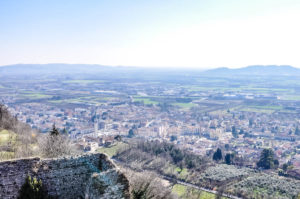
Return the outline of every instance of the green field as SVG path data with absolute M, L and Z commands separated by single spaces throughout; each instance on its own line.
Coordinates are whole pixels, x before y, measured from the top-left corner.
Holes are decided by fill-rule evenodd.
M 215 199 L 215 194 L 204 191 L 202 191 L 192 188 L 186 188 L 188 187 L 180 184 L 175 184 L 172 189 L 172 192 L 177 195 L 180 199 Z M 225 199 L 227 198 L 223 197 L 221 198 Z
M 26 98 L 33 99 L 43 99 L 52 97 L 53 96 L 43 94 L 35 93 L 33 94 L 28 94 L 22 95 Z
M 100 105 L 106 103 L 108 101 L 116 99 L 115 97 L 99 97 L 89 96 L 87 97 L 82 97 L 69 99 L 55 100 L 50 100 L 47 102 L 51 103 L 60 104 L 64 103 L 69 104 L 87 104 Z
M 271 114 L 275 112 L 276 111 L 282 111 L 283 109 L 283 107 L 279 106 L 261 106 L 258 105 L 254 106 L 242 106 L 234 109 L 241 111 L 251 112 L 264 113 Z
M 270 110 L 274 110 L 274 111 L 283 109 L 283 107 L 279 106 L 249 106 L 251 107 L 259 109 Z
M 280 96 L 280 99 L 284 100 L 299 101 L 300 101 L 300 95 L 283 95 L 285 96 Z
M 175 106 L 179 106 L 179 107 L 184 109 L 188 109 L 192 107 L 197 106 L 196 104 L 192 103 L 173 103 L 171 104 Z
M 158 102 L 156 101 L 151 100 L 153 99 L 148 98 L 144 98 L 140 97 L 142 98 L 136 98 L 136 97 L 132 100 L 135 102 L 142 102 L 147 105 L 148 104 L 158 104 Z
M 36 92 L 28 91 L 23 91 L 19 94 L 22 98 L 23 97 L 27 99 L 34 99 L 32 100 L 37 99 L 41 99 L 50 98 L 53 96 L 49 95 L 48 95 Z
M 253 85 L 245 86 L 233 87 L 227 86 L 229 87 L 224 87 L 222 84 L 218 85 L 210 85 L 208 84 L 211 83 L 211 80 L 207 81 L 203 81 L 202 83 L 205 83 L 209 85 L 207 86 L 208 87 L 202 86 L 193 85 L 187 86 L 181 86 L 184 88 L 189 90 L 187 91 L 195 92 L 200 91 L 210 91 L 229 92 L 241 92 L 245 91 L 250 92 L 263 94 L 270 93 L 290 94 L 294 93 L 294 90 L 292 89 L 286 88 L 288 89 L 276 88 L 271 88 L 259 87 L 259 85 Z M 216 81 L 220 83 L 223 81 L 221 80 L 220 81 Z
M 16 137 L 16 135 L 14 133 L 7 130 L 1 130 L 0 133 L 0 146 L 7 143 L 11 137 L 14 141 Z
M 119 150 L 123 147 L 126 147 L 127 145 L 127 144 L 122 142 L 118 142 L 118 143 L 110 147 L 103 147 L 98 149 L 97 152 L 104 153 L 108 155 L 110 157 L 111 157 L 117 154 L 118 150 Z
M 10 131 L 6 130 L 0 130 L 0 146 L 8 144 L 9 142 L 13 143 L 16 142 L 16 134 Z M 4 151 L 0 151 L 0 160 L 4 160 L 14 158 L 14 152 Z

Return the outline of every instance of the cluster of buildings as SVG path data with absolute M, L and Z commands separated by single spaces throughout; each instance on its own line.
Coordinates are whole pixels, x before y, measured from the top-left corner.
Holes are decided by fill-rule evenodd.
M 209 153 L 218 147 L 222 147 L 226 151 L 233 151 L 251 163 L 255 163 L 259 158 L 260 153 L 263 148 L 271 148 L 273 149 L 281 164 L 289 162 L 299 168 L 300 162 L 300 134 L 296 130 L 300 125 L 300 120 L 292 114 L 275 113 L 271 114 L 231 110 L 208 113 L 201 113 L 196 110 L 190 110 L 188 111 L 176 108 L 170 108 L 166 111 L 162 111 L 159 106 L 148 106 L 129 103 L 117 105 L 104 104 L 97 107 L 88 106 L 82 107 L 59 108 L 45 104 L 37 103 L 28 103 L 24 104 L 17 104 L 9 109 L 18 119 L 30 124 L 33 128 L 37 128 L 46 133 L 51 129 L 53 124 L 61 130 L 66 129 L 70 136 L 83 150 L 90 151 L 95 151 L 98 147 L 107 146 L 114 143 L 116 136 L 120 136 L 127 137 L 131 129 L 135 137 L 142 137 L 149 140 L 154 139 L 171 141 L 198 154 L 204 155 Z

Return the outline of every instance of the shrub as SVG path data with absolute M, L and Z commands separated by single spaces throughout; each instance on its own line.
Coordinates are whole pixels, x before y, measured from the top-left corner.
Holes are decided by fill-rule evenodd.
M 37 178 L 30 178 L 32 177 L 28 175 L 26 178 L 25 182 L 22 186 L 19 193 L 18 199 L 45 199 L 49 198 L 47 195 L 47 194 L 41 180 L 37 180 Z

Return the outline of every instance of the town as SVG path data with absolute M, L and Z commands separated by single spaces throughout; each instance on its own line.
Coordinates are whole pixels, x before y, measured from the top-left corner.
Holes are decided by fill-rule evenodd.
M 296 172 L 300 172 L 300 113 L 297 91 L 292 88 L 267 88 L 260 85 L 245 86 L 243 82 L 237 81 L 237 85 L 224 85 L 223 79 L 214 80 L 213 84 L 209 83 L 209 78 L 203 77 L 202 82 L 198 80 L 197 85 L 183 82 L 169 82 L 162 84 L 155 81 L 146 82 L 142 80 L 124 80 L 116 81 L 112 79 L 98 80 L 85 79 L 73 80 L 34 80 L 11 84 L 11 80 L 3 81 L 0 88 L 2 101 L 18 119 L 29 124 L 33 128 L 45 133 L 49 132 L 53 125 L 68 133 L 69 137 L 82 149 L 86 151 L 95 151 L 100 147 L 113 145 L 117 136 L 143 138 L 147 140 L 157 140 L 171 142 L 199 155 L 210 155 L 217 146 L 233 152 L 240 157 L 241 164 L 245 166 L 254 167 L 262 149 L 267 148 L 272 148 L 281 165 L 286 164 L 292 165 Z

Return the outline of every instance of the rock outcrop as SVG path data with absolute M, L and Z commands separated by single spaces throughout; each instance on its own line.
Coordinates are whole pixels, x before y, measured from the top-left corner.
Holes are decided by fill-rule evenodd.
M 28 175 L 35 177 L 42 182 L 49 195 L 55 198 L 72 199 L 76 199 L 80 198 L 85 199 L 94 199 L 98 198 L 113 199 L 125 199 L 130 198 L 129 183 L 127 179 L 108 158 L 105 154 L 97 153 L 79 156 L 51 159 L 29 158 L 0 162 L 0 199 L 13 199 L 18 197 L 19 191 L 25 180 Z

